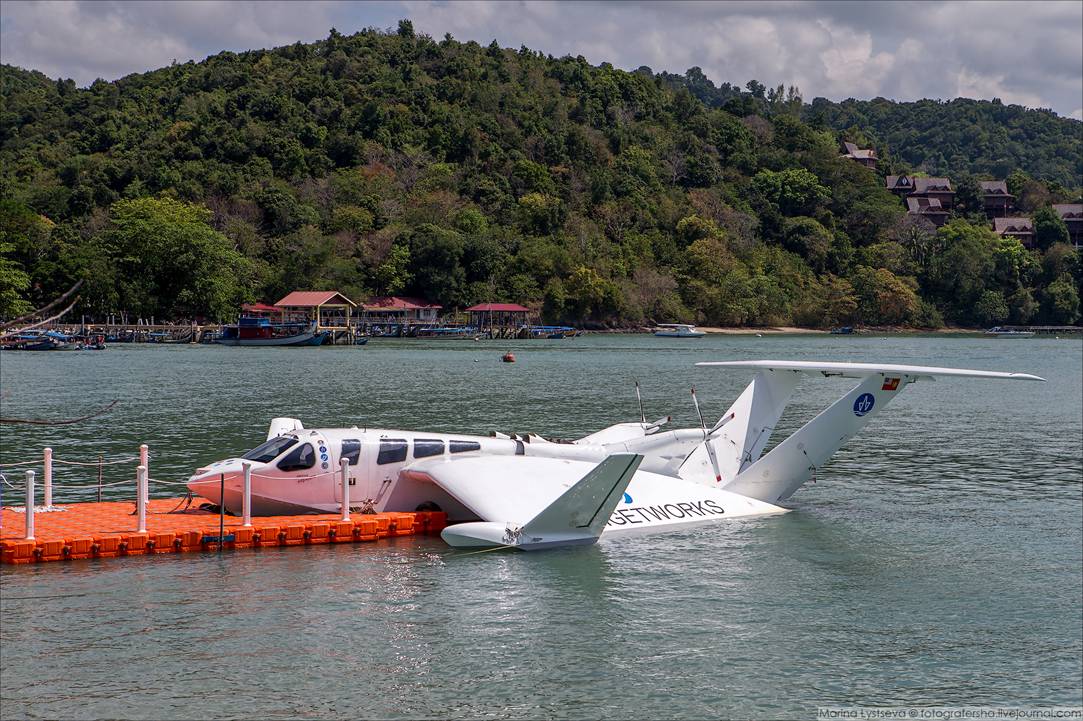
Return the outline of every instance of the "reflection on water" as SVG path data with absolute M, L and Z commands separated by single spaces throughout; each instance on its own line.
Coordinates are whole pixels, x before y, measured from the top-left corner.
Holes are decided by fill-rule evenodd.
M 148 441 L 154 478 L 178 479 L 199 465 L 259 443 L 270 417 L 293 414 L 310 426 L 351 424 L 464 431 L 528 430 L 568 437 L 638 416 L 632 378 L 641 379 L 648 416 L 674 414 L 674 424 L 697 425 L 687 388 L 694 383 L 707 416 L 718 417 L 749 379 L 743 373 L 693 368 L 696 360 L 769 358 L 882 361 L 1026 371 L 1049 378 L 1047 385 L 946 380 L 915 384 L 793 498 L 795 511 L 782 516 L 738 520 L 662 535 L 615 539 L 593 547 L 532 554 L 452 552 L 437 539 L 402 538 L 377 545 L 318 547 L 0 569 L 0 695 L 5 717 L 205 718 L 209 716 L 447 718 L 809 717 L 819 705 L 1081 704 L 1083 521 L 1081 345 L 1076 341 L 901 337 L 708 338 L 697 342 L 611 335 L 549 342 L 373 342 L 363 348 L 293 350 L 120 346 L 95 354 L 5 354 L 0 365 L 4 415 L 67 416 L 121 397 L 115 413 L 72 428 L 4 428 L 0 461 L 20 460 L 50 444 L 61 458 L 129 455 Z M 836 380 L 804 385 L 779 429 L 790 432 L 844 391 Z M 57 481 L 87 482 L 85 471 L 62 470 Z M 498 357 L 510 347 L 520 362 L 501 365 Z

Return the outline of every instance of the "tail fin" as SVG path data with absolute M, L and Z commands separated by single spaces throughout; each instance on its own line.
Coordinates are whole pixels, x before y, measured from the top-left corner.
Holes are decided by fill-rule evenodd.
M 860 382 L 846 394 L 761 458 L 743 467 L 737 477 L 722 487 L 726 490 L 770 503 L 776 503 L 789 497 L 846 442 L 855 435 L 901 391 L 910 383 L 920 379 L 934 379 L 939 376 L 1041 381 L 1045 379 L 1029 374 L 906 365 L 791 361 L 741 361 L 697 364 L 702 365 L 754 368 L 762 372 L 820 375 L 827 377 L 859 378 Z

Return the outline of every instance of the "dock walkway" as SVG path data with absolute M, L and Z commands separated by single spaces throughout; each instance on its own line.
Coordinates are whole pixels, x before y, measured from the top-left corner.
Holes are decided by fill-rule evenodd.
M 147 507 L 145 532 L 138 532 L 134 502 L 75 503 L 57 506 L 47 511 L 39 507 L 34 515 L 34 539 L 25 539 L 26 516 L 23 510 L 4 507 L 0 513 L 0 563 L 21 564 L 95 558 L 121 558 L 155 554 L 175 554 L 223 549 L 250 549 L 335 543 L 372 542 L 384 538 L 417 534 L 437 534 L 446 526 L 446 514 L 441 512 L 350 514 L 347 521 L 338 513 L 284 516 L 254 517 L 250 526 L 244 526 L 240 517 L 226 515 L 220 536 L 220 514 L 198 509 L 205 499 L 195 498 L 187 510 L 180 510 L 187 502 L 185 498 L 151 499 Z

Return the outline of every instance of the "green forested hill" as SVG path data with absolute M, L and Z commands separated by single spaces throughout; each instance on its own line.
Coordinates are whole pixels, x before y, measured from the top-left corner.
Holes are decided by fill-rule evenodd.
M 768 88 L 752 80 L 744 90 L 724 82 L 717 86 L 697 68 L 691 68 L 684 76 L 662 73 L 658 76 L 673 87 L 686 87 L 709 107 L 725 109 L 740 115 L 770 112 L 788 105 L 798 108 L 803 119 L 814 127 L 843 131 L 864 147 L 875 147 L 890 166 L 889 172 L 920 172 L 946 176 L 979 175 L 1002 179 L 1019 169 L 1033 177 L 1069 188 L 1083 186 L 1083 122 L 1061 117 L 1048 110 L 1003 104 L 998 98 L 990 101 L 959 98 L 950 101 L 924 100 L 913 102 L 898 102 L 882 98 L 833 102 L 819 96 L 810 104 L 802 103 L 797 89 Z M 649 74 L 648 67 L 639 71 Z
M 822 123 L 837 130 L 861 129 L 870 142 L 910 168 L 936 175 L 961 175 L 965 173 L 1005 179 L 1014 169 L 1021 169 L 1031 175 L 1070 188 L 1078 188 L 1083 182 L 1083 123 L 1069 118 L 1062 118 L 1047 110 L 1033 110 L 997 101 L 980 101 L 961 98 L 946 102 L 931 100 L 902 103 L 879 98 L 869 101 L 848 100 L 837 104 L 817 97 L 804 111 L 805 120 L 814 124 Z
M 761 103 L 750 93 L 728 110 L 710 107 L 663 76 L 591 66 L 584 60 L 418 36 L 405 20 L 395 35 L 369 31 L 271 50 L 221 55 L 83 88 L 12 67 L 3 67 L 0 118 L 0 314 L 14 312 L 21 300 L 38 303 L 83 276 L 83 311 L 102 314 L 124 309 L 136 315 L 230 317 L 242 300 L 275 300 L 291 289 L 336 288 L 355 298 L 387 293 L 424 295 L 451 308 L 489 299 L 518 301 L 540 308 L 548 319 L 585 323 L 693 320 L 706 324 L 987 323 L 1007 320 L 1073 322 L 1078 318 L 1079 263 L 1053 227 L 1043 238 L 1044 252 L 1028 252 L 962 217 L 937 233 L 908 220 L 878 174 L 838 157 L 838 133 L 801 122 L 800 103 Z

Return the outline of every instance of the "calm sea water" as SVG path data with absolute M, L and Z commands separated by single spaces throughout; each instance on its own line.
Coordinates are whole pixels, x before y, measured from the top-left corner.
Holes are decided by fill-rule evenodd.
M 493 342 L 374 341 L 362 348 L 282 349 L 117 345 L 101 353 L 2 354 L 0 398 L 5 416 L 72 417 L 120 398 L 111 414 L 71 427 L 3 427 L 0 464 L 32 457 L 49 444 L 60 459 L 121 458 L 150 443 L 153 478 L 179 481 L 199 465 L 259 444 L 271 416 L 294 415 L 310 426 L 364 425 L 475 432 L 514 430 L 573 437 L 638 415 L 632 379 L 641 380 L 648 417 L 672 414 L 676 425 L 697 425 L 688 390 L 694 384 L 707 415 L 716 419 L 749 380 L 745 372 L 692 367 L 697 360 L 774 358 L 899 362 L 1033 372 L 1050 380 L 1045 384 L 960 379 L 913 385 L 792 499 L 795 512 L 778 517 L 726 522 L 683 532 L 607 541 L 590 548 L 533 553 L 457 553 L 430 537 L 373 544 L 1 568 L 0 573 L 0 707 L 5 718 L 128 718 L 596 718 L 813 717 L 819 705 L 1083 705 L 1083 342 L 1075 340 L 938 337 L 719 337 L 679 341 L 642 336 L 593 336 L 563 341 Z M 841 381 L 809 381 L 781 425 L 788 431 L 844 391 Z M 92 471 L 57 470 L 58 486 L 91 483 Z M 124 480 L 132 470 L 110 467 L 105 480 Z M 57 501 L 86 496 L 60 488 Z M 520 362 L 498 362 L 508 348 Z M 131 487 L 107 492 L 130 498 Z

